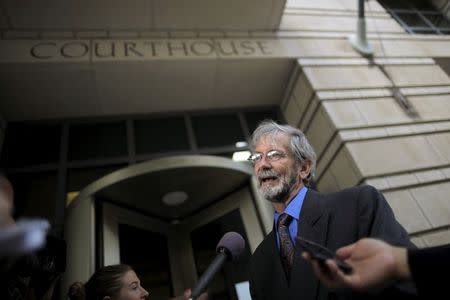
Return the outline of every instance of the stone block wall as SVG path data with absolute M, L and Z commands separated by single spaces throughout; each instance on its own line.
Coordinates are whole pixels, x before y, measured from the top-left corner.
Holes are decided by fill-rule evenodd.
M 408 35 L 383 9 L 376 1 L 369 1 L 366 6 L 368 37 L 375 54 L 371 59 L 364 58 L 352 48 L 346 37 L 356 29 L 356 1 L 320 1 L 290 0 L 281 23 L 281 29 L 308 36 L 304 43 L 310 44 L 297 60 L 297 67 L 292 77 L 290 86 L 281 108 L 287 121 L 304 131 L 317 151 L 318 157 L 316 180 L 317 188 L 321 191 L 332 191 L 359 184 L 370 184 L 381 190 L 392 207 L 398 220 L 403 224 L 419 247 L 450 243 L 450 76 L 440 63 L 450 58 L 450 36 Z

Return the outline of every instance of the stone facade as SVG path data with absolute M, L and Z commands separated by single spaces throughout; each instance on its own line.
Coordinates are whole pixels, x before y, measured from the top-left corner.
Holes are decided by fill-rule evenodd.
M 366 59 L 358 55 L 347 42 L 345 35 L 356 27 L 356 1 L 315 1 L 297 0 L 288 2 L 281 24 L 283 30 L 296 31 L 300 34 L 308 32 L 308 42 L 318 47 L 302 53 L 297 62 L 296 74 L 282 106 L 287 121 L 303 130 L 310 139 L 318 154 L 316 181 L 318 189 L 322 191 L 331 191 L 362 183 L 371 184 L 383 192 L 400 222 L 404 225 L 419 247 L 450 243 L 450 120 L 450 76 L 435 60 L 450 58 L 450 41 L 449 36 L 409 35 L 390 17 L 376 1 L 369 1 L 366 6 L 368 37 L 375 53 L 372 59 Z M 322 46 L 333 49 L 334 56 Z

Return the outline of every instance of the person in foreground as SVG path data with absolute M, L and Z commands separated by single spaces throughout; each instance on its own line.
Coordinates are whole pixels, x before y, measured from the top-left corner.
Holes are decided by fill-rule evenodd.
M 17 221 L 13 218 L 14 202 L 14 192 L 13 185 L 5 175 L 0 172 L 0 299 L 5 300 L 30 299 L 37 299 L 42 300 L 53 299 L 54 290 L 58 283 L 65 267 L 64 261 L 66 246 L 65 242 L 49 230 L 50 225 L 47 220 L 39 218 L 22 218 Z
M 376 237 L 400 246 L 413 247 L 404 228 L 397 221 L 389 205 L 381 193 L 373 187 L 366 185 L 354 187 L 331 193 L 319 193 L 308 187 L 314 174 L 316 163 L 316 154 L 304 134 L 298 129 L 288 125 L 281 125 L 270 120 L 261 123 L 252 134 L 252 154 L 249 159 L 253 164 L 259 192 L 266 199 L 271 202 L 275 210 L 273 230 L 267 235 L 252 255 L 250 262 L 250 292 L 253 299 L 300 299 L 304 300 L 323 299 L 367 299 L 370 295 L 353 291 L 343 293 L 330 290 L 320 283 L 314 274 L 311 265 L 301 257 L 302 250 L 300 243 L 296 243 L 296 237 L 304 238 L 331 249 L 332 251 L 366 237 Z M 386 298 L 386 295 L 402 294 L 407 291 L 400 286 L 396 286 L 384 292 L 380 299 Z M 346 174 L 335 174 L 341 176 Z
M 133 300 L 148 299 L 149 293 L 141 286 L 139 278 L 131 267 L 125 264 L 119 264 L 102 267 L 95 272 L 85 284 L 81 282 L 75 282 L 69 287 L 68 294 L 68 298 L 71 300 Z M 188 300 L 191 294 L 191 290 L 186 290 L 183 295 L 174 298 L 171 300 Z M 207 294 L 203 293 L 197 300 L 207 300 Z
M 420 298 L 429 298 L 433 296 L 446 295 L 448 279 L 444 272 L 439 272 L 439 270 L 445 271 L 450 269 L 450 245 L 441 246 L 422 249 L 408 249 L 390 245 L 380 240 L 371 238 L 363 238 L 357 242 L 341 248 L 336 251 L 337 257 L 343 260 L 352 267 L 352 273 L 346 274 L 339 270 L 334 260 L 330 259 L 323 264 L 314 260 L 309 253 L 303 252 L 302 256 L 312 264 L 315 273 L 322 283 L 331 289 L 341 289 L 350 288 L 355 290 L 375 292 L 400 280 L 412 279 L 416 285 Z

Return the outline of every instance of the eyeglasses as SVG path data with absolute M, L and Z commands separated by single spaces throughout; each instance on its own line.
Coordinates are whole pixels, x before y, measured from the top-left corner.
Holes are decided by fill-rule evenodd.
M 276 150 L 271 150 L 265 155 L 266 159 L 267 160 L 271 162 L 277 161 L 287 156 L 286 154 L 280 151 Z M 248 159 L 252 164 L 256 164 L 257 162 L 261 161 L 265 154 L 257 152 L 259 153 L 252 153 Z

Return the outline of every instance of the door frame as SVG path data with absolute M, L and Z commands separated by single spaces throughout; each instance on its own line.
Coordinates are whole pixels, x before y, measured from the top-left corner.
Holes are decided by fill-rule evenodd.
M 99 238 L 103 239 L 97 244 L 103 247 L 99 252 L 103 254 L 103 265 L 107 265 L 120 263 L 119 234 L 119 224 L 125 224 L 153 232 L 165 235 L 168 241 L 170 269 L 173 289 L 176 294 L 180 294 L 188 287 L 194 286 L 197 280 L 197 274 L 190 236 L 192 231 L 213 221 L 235 210 L 239 210 L 244 227 L 246 236 L 251 252 L 255 250 L 258 244 L 262 241 L 264 234 L 259 221 L 253 201 L 250 187 L 247 185 L 231 193 L 221 200 L 190 217 L 176 224 L 171 224 L 107 202 L 102 203 L 102 234 Z

